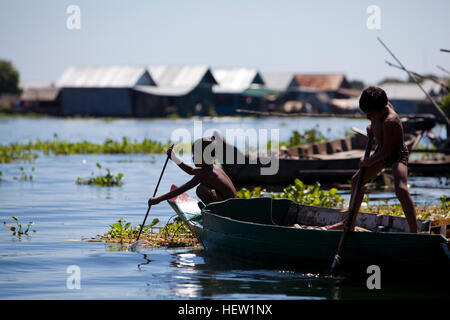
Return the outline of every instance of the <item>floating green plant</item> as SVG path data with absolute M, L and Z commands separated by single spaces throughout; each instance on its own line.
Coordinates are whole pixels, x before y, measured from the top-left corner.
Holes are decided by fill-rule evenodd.
M 76 154 L 142 154 L 161 153 L 165 152 L 170 145 L 170 142 L 164 143 L 159 142 L 149 139 L 143 139 L 140 143 L 136 140 L 133 141 L 124 136 L 119 142 L 111 139 L 106 139 L 104 143 L 100 144 L 85 141 L 72 143 L 65 140 L 59 140 L 56 135 L 54 140 L 41 141 L 39 138 L 34 142 L 19 144 L 0 145 L 0 163 L 9 163 L 17 160 L 24 161 L 33 161 L 39 156 L 31 151 L 39 151 L 45 154 L 65 155 Z
M 191 233 L 189 229 L 182 221 L 177 218 L 162 227 L 155 227 L 159 223 L 159 219 L 155 218 L 151 223 L 145 226 L 141 234 L 140 240 L 141 246 L 154 247 L 178 247 L 199 246 L 199 243 L 196 237 Z M 114 243 L 134 243 L 140 229 L 141 225 L 133 226 L 122 218 L 119 219 L 119 220 L 111 225 L 109 230 L 103 235 L 99 235 L 94 239 L 89 239 L 86 241 Z
M 332 188 L 329 190 L 323 190 L 318 182 L 313 185 L 305 185 L 300 179 L 295 179 L 293 185 L 289 185 L 283 189 L 283 191 L 279 193 L 267 193 L 262 190 L 261 187 L 256 187 L 251 191 L 244 188 L 238 191 L 238 197 L 245 198 L 262 197 L 260 196 L 268 195 L 274 198 L 286 198 L 300 204 L 327 207 L 343 207 L 344 201 L 338 193 L 338 189 Z
M 444 210 L 445 210 L 450 213 L 450 198 L 445 195 L 443 195 L 443 196 L 439 198 L 441 204 L 441 208 Z
M 35 160 L 38 156 L 38 155 L 31 152 L 31 150 L 24 149 L 21 145 L 13 144 L 9 144 L 11 145 L 5 146 L 0 145 L 0 163 L 9 163 L 14 161 L 18 161 L 31 162 Z
M 85 179 L 80 177 L 77 178 L 76 183 L 78 184 L 93 185 L 110 187 L 111 186 L 119 186 L 123 184 L 122 179 L 124 175 L 122 174 L 124 173 L 118 173 L 117 175 L 113 175 L 110 170 L 111 169 L 106 168 L 106 174 L 104 175 L 100 175 L 96 176 L 95 177 L 93 171 L 91 177 Z M 98 162 L 96 165 L 98 169 L 102 169 L 101 165 Z
M 131 239 L 135 238 L 138 234 L 141 226 L 137 226 L 131 227 L 131 223 L 127 222 L 121 217 L 117 222 L 113 223 L 108 231 L 105 236 L 111 239 L 117 239 L 121 240 L 121 242 L 125 239 Z M 144 226 L 143 233 L 152 232 L 152 228 L 158 223 L 160 219 L 154 218 L 151 224 Z
M 302 135 L 298 130 L 294 130 L 291 137 L 286 141 L 280 142 L 278 147 L 288 147 L 286 148 L 302 145 L 320 142 L 326 141 L 326 137 L 319 131 L 318 126 L 313 127 L 315 128 L 305 130 Z M 269 141 L 267 148 L 270 150 L 272 142 L 273 141 Z
M 26 226 L 22 226 L 22 224 L 21 224 L 16 216 L 12 216 L 11 218 L 13 219 L 16 225 L 16 226 L 11 225 L 6 223 L 6 221 L 3 222 L 4 226 L 5 227 L 9 228 L 12 232 L 13 235 L 18 237 L 19 238 L 23 235 L 29 236 L 30 229 L 34 224 L 34 222 L 29 222 Z M 36 230 L 32 230 L 32 232 L 36 232 Z
M 15 175 L 13 178 L 15 180 L 28 181 L 32 181 L 34 179 L 34 175 L 32 174 L 27 174 L 24 169 L 25 168 L 21 167 L 19 168 L 20 172 L 20 176 L 16 177 Z M 31 170 L 33 173 L 35 170 L 35 168 L 33 166 Z

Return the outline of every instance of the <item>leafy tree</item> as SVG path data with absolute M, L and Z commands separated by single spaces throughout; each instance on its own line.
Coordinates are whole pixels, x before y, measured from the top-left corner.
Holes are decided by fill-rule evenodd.
M 378 85 L 382 85 L 388 83 L 404 83 L 408 81 L 406 81 L 401 79 L 395 78 L 388 78 L 390 77 L 382 79 L 379 83 L 378 81 Z
M 350 81 L 350 87 L 355 90 L 359 90 L 362 91 L 365 87 L 365 83 L 363 81 L 359 80 L 354 80 Z
M 8 93 L 13 94 L 20 93 L 19 82 L 19 73 L 10 61 L 0 60 L 0 94 Z

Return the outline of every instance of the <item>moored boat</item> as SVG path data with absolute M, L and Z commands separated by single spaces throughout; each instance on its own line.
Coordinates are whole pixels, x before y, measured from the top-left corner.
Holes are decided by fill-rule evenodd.
M 258 198 L 250 199 L 229 199 L 221 202 L 211 203 L 200 210 L 197 201 L 184 194 L 168 201 L 172 207 L 200 241 L 207 253 L 231 259 L 235 258 L 263 264 L 299 267 L 313 267 L 317 270 L 326 271 L 330 266 L 342 233 L 335 230 L 326 230 L 319 227 L 341 221 L 345 213 L 335 209 L 299 205 L 287 199 Z M 431 224 L 429 220 L 418 220 L 419 234 L 409 233 L 406 218 L 366 213 L 358 213 L 357 225 L 370 232 L 351 232 L 345 245 L 342 266 L 344 270 L 364 270 L 371 265 L 377 265 L 384 271 L 414 268 L 440 270 L 449 270 L 450 262 L 449 241 L 442 234 L 430 234 Z
M 332 140 L 300 146 L 281 149 L 277 161 L 278 169 L 275 174 L 267 175 L 261 174 L 263 169 L 273 166 L 271 157 L 261 155 L 245 155 L 244 160 L 240 162 L 236 161 L 222 164 L 223 169 L 235 184 L 239 186 L 258 185 L 283 185 L 290 184 L 296 178 L 308 183 L 313 183 L 317 181 L 324 183 L 345 183 L 350 180 L 358 168 L 360 159 L 364 152 L 364 148 L 367 137 L 358 134 L 341 139 Z M 450 172 L 450 156 L 441 159 L 423 160 L 409 160 L 409 173 L 416 175 L 440 175 L 444 172 Z M 410 132 L 405 137 L 405 144 L 409 150 L 413 150 L 423 135 L 421 131 Z M 233 146 L 227 144 L 227 148 L 235 153 L 240 152 Z

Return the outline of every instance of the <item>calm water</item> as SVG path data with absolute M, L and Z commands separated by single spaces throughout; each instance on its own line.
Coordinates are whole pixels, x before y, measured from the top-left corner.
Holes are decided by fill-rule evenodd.
M 0 299 L 200 299 L 204 298 L 223 299 L 332 299 L 417 297 L 430 298 L 444 298 L 436 283 L 417 286 L 416 281 L 409 283 L 382 283 L 382 291 L 367 290 L 364 280 L 335 281 L 319 275 L 289 270 L 257 269 L 243 265 L 230 265 L 206 257 L 201 249 L 142 249 L 138 252 L 120 251 L 116 246 L 82 241 L 81 237 L 92 237 L 106 232 L 109 225 L 122 217 L 134 225 L 141 223 L 146 211 L 146 201 L 153 191 L 165 157 L 156 155 L 95 155 L 45 156 L 41 155 L 35 163 L 0 164 L 4 179 L 0 183 L 0 221 L 12 224 L 11 216 L 17 216 L 22 223 L 34 222 L 35 233 L 21 239 L 12 236 L 8 228 L 0 228 Z M 159 121 L 118 120 L 114 121 L 69 119 L 0 119 L 0 143 L 33 141 L 37 139 L 52 139 L 55 132 L 60 138 L 72 141 L 87 140 L 102 143 L 106 138 L 119 139 L 124 136 L 134 139 L 150 138 L 166 142 L 177 127 L 192 130 L 193 120 Z M 215 127 L 223 132 L 226 128 L 280 128 L 280 140 L 286 140 L 294 129 L 304 130 L 316 126 L 329 138 L 340 137 L 353 126 L 364 128 L 367 122 L 363 120 L 301 119 L 273 119 L 229 118 L 203 121 L 204 130 Z M 449 186 L 435 178 L 411 178 L 410 183 L 415 202 L 435 203 L 440 196 L 449 193 Z M 94 165 L 98 162 L 115 173 L 121 172 L 125 175 L 123 187 L 109 188 L 75 185 L 76 177 L 87 177 L 98 170 Z M 182 184 L 188 179 L 174 163 L 169 163 L 159 189 L 161 193 L 169 190 L 171 184 Z M 66 271 L 69 265 L 78 265 L 81 271 L 81 290 L 69 290 L 66 285 L 68 275 Z M 174 213 L 166 202 L 152 208 L 150 219 L 157 216 L 164 224 Z M 28 174 L 35 168 L 33 181 L 22 181 L 13 179 L 20 176 L 20 166 Z M 392 199 L 393 193 L 380 193 L 375 197 Z

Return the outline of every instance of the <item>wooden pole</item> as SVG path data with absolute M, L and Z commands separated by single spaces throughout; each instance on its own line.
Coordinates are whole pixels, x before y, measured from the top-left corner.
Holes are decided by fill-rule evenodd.
M 408 71 L 410 72 L 414 75 L 421 78 L 430 80 L 437 84 L 438 84 L 444 87 L 448 90 L 449 88 L 446 83 L 443 82 L 432 77 L 422 75 L 413 71 Z M 386 64 L 390 66 L 398 69 L 403 70 L 400 66 L 393 64 L 386 60 Z
M 160 183 L 162 177 L 168 162 L 170 156 L 168 155 L 165 161 L 163 168 L 156 186 L 153 195 L 153 197 L 155 197 Z M 146 220 L 151 208 L 151 206 L 149 206 L 146 213 L 144 220 L 139 231 L 139 233 L 135 242 L 136 243 L 139 239 L 142 231 L 145 225 Z M 170 147 L 173 148 L 174 144 Z
M 446 123 L 447 137 L 448 140 L 450 137 L 450 121 L 448 118 L 436 102 L 429 94 L 421 85 L 410 71 L 406 69 L 402 63 L 400 61 L 380 38 L 381 37 L 377 37 L 378 40 L 382 45 L 397 62 L 400 66 L 409 76 L 420 88 L 431 102 L 434 106 L 438 112 L 444 119 Z
M 364 177 L 365 171 L 365 167 L 360 167 L 359 172 L 357 180 L 351 201 L 349 209 L 349 214 L 345 223 L 343 232 L 339 243 L 338 248 L 333 260 L 330 273 L 334 277 L 336 273 L 341 264 L 343 248 L 351 227 L 354 218 L 357 214 L 356 209 L 356 201 L 362 188 L 362 182 Z M 372 138 L 369 137 L 366 146 L 364 157 L 364 160 L 368 158 L 370 154 L 372 146 Z

